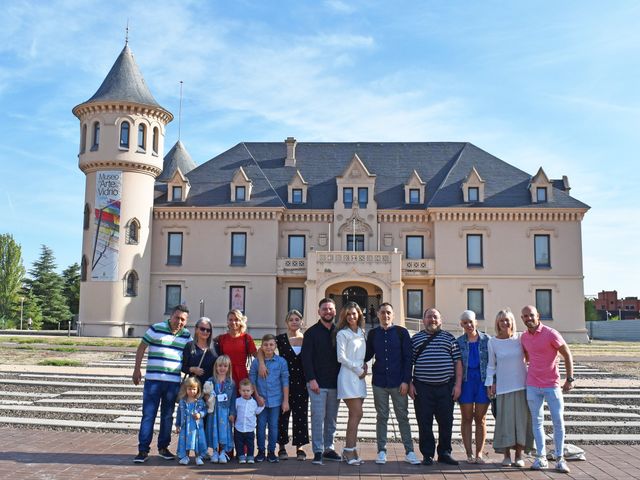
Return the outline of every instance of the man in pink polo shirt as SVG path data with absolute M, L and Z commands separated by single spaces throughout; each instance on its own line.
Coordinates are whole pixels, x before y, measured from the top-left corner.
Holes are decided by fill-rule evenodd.
M 534 306 L 529 305 L 522 308 L 521 317 L 527 329 L 521 337 L 521 343 L 528 363 L 527 382 L 527 400 L 532 419 L 532 425 L 535 441 L 537 454 L 531 468 L 537 470 L 548 468 L 548 462 L 546 458 L 545 437 L 543 427 L 543 402 L 547 401 L 553 425 L 553 433 L 556 458 L 556 470 L 563 473 L 571 472 L 563 457 L 565 431 L 564 427 L 563 412 L 564 405 L 562 393 L 570 391 L 574 386 L 572 354 L 562 336 L 556 330 L 541 324 L 538 312 Z M 561 391 L 558 364 L 558 352 L 564 359 L 566 374 L 566 378 Z

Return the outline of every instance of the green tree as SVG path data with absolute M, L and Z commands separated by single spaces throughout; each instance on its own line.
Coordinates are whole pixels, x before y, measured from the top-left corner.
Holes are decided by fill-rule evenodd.
M 62 276 L 64 284 L 64 294 L 66 298 L 68 306 L 72 314 L 79 314 L 80 284 L 80 266 L 75 262 L 62 272 Z
M 0 318 L 7 322 L 13 321 L 20 316 L 20 295 L 25 273 L 25 269 L 22 262 L 21 251 L 21 247 L 13 238 L 11 234 L 2 234 L 0 237 Z
M 595 299 L 585 298 L 584 303 L 585 313 L 585 317 L 586 321 L 595 321 L 599 320 L 595 304 Z
M 66 301 L 64 294 L 64 283 L 62 277 L 55 271 L 56 267 L 55 260 L 52 250 L 42 244 L 40 258 L 33 264 L 33 268 L 29 272 L 30 278 L 25 282 L 30 296 L 42 313 L 42 326 L 46 329 L 55 329 L 59 328 L 60 322 L 65 322 L 71 319 L 71 313 Z

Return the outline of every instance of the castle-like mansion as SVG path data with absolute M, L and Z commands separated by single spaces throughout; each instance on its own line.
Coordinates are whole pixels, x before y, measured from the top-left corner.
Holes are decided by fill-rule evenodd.
M 397 321 L 417 330 L 424 309 L 435 305 L 443 313 L 445 327 L 457 331 L 459 312 L 470 308 L 479 316 L 481 328 L 492 333 L 496 311 L 509 305 L 517 315 L 524 304 L 536 305 L 546 323 L 561 331 L 569 341 L 585 341 L 581 222 L 589 207 L 570 196 L 568 178 L 550 179 L 541 167 L 533 177 L 469 143 L 438 142 L 410 143 L 305 143 L 290 137 L 280 142 L 241 142 L 197 167 L 179 140 L 164 157 L 165 128 L 174 116 L 156 102 L 137 67 L 129 47 L 125 47 L 95 95 L 72 110 L 80 122 L 79 166 L 86 176 L 81 283 L 80 327 L 84 335 L 141 336 L 149 324 L 165 318 L 174 304 L 187 303 L 195 319 L 203 312 L 218 328 L 226 325 L 226 312 L 233 307 L 245 312 L 253 335 L 282 330 L 287 310 L 294 308 L 304 311 L 308 326 L 316 321 L 317 303 L 324 296 L 335 298 L 338 307 L 349 298 L 368 310 L 386 300 L 394 305 Z

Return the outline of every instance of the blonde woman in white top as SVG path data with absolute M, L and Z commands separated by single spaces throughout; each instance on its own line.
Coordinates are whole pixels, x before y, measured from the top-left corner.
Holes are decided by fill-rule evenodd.
M 336 334 L 335 338 L 338 361 L 341 365 L 337 385 L 337 398 L 344 400 L 349 412 L 343 458 L 349 465 L 359 465 L 364 462 L 359 458 L 356 446 L 358 427 L 363 415 L 363 402 L 366 395 L 366 384 L 364 379 L 367 372 L 367 367 L 364 361 L 366 350 L 366 344 L 364 332 L 364 315 L 359 306 L 353 302 L 348 302 L 341 310 L 338 323 L 335 330 Z
M 488 361 L 486 379 L 485 383 L 490 397 L 496 396 L 496 404 L 497 410 L 494 433 L 493 446 L 497 452 L 502 452 L 504 456 L 502 466 L 509 466 L 524 467 L 523 452 L 530 452 L 533 447 L 533 438 L 530 415 L 526 399 L 526 367 L 524 354 L 520 341 L 520 335 L 516 330 L 515 318 L 510 309 L 506 308 L 498 312 L 495 322 L 495 337 L 490 338 L 488 346 Z M 515 449 L 515 458 L 512 465 L 510 449 Z

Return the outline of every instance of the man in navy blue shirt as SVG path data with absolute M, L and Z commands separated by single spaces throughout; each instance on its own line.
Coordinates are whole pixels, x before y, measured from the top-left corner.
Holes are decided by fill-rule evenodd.
M 406 454 L 405 461 L 411 464 L 421 464 L 414 452 L 408 416 L 408 393 L 412 370 L 412 348 L 409 332 L 404 327 L 393 325 L 394 312 L 391 304 L 384 302 L 378 308 L 377 314 L 380 326 L 372 329 L 369 333 L 367 338 L 366 363 L 375 356 L 375 362 L 372 370 L 373 374 L 372 383 L 374 403 L 377 414 L 376 434 L 378 454 L 376 460 L 377 465 L 386 463 L 386 453 L 387 427 L 389 415 L 389 396 L 392 400 L 395 414 Z

